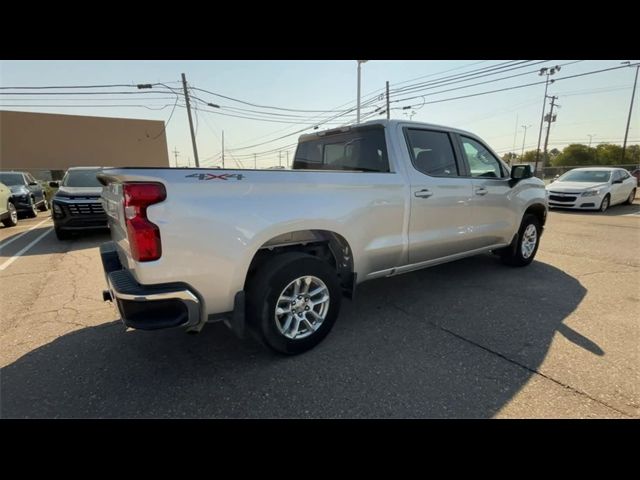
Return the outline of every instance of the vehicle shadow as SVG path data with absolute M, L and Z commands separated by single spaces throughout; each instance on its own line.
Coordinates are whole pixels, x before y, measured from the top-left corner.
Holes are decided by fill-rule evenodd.
M 213 418 L 488 418 L 494 416 L 529 380 L 544 359 L 556 332 L 595 355 L 605 354 L 597 344 L 562 323 L 579 304 L 587 291 L 575 278 L 552 266 L 538 261 L 527 268 L 508 268 L 489 254 L 408 274 L 361 284 L 354 301 L 344 301 L 343 310 L 331 334 L 317 348 L 297 357 L 285 357 L 272 353 L 252 340 L 239 341 L 222 323 L 207 325 L 199 335 L 188 335 L 178 331 L 126 331 L 118 320 L 74 331 L 28 353 L 1 369 L 2 418 L 179 418 L 186 417 Z

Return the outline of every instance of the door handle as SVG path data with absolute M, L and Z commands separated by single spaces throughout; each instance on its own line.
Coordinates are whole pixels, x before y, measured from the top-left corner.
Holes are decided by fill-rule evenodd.
M 414 192 L 414 196 L 420 198 L 427 198 L 433 195 L 433 194 L 430 190 L 426 189 L 422 189 L 424 190 L 421 190 Z
M 485 187 L 480 187 L 476 189 L 475 192 L 476 195 L 485 195 L 489 192 L 488 191 Z

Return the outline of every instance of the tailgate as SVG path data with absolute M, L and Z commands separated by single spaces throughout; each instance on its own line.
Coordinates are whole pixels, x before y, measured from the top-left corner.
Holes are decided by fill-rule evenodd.
M 118 254 L 123 265 L 130 265 L 131 259 L 129 255 L 129 248 L 125 220 L 124 216 L 122 183 L 112 181 L 103 188 L 102 195 L 102 204 L 107 216 L 112 239 L 116 244 L 118 248 Z

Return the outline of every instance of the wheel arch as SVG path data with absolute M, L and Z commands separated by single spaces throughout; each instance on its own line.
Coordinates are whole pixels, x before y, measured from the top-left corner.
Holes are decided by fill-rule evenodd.
M 351 296 L 356 283 L 355 278 L 353 251 L 347 239 L 342 235 L 334 230 L 318 229 L 302 229 L 278 234 L 263 242 L 254 252 L 246 272 L 244 280 L 244 287 L 247 283 L 264 262 L 276 255 L 287 252 L 298 251 L 312 255 L 324 260 L 335 268 L 343 290 L 347 296 Z

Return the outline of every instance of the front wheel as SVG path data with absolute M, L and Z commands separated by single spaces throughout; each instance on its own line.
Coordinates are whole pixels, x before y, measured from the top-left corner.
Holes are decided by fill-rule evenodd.
M 9 216 L 3 220 L 2 221 L 5 227 L 12 227 L 17 225 L 18 221 L 18 216 L 17 211 L 13 203 L 9 202 L 7 205 L 8 213 L 9 211 Z
M 515 247 L 510 247 L 503 251 L 501 255 L 501 259 L 505 264 L 519 267 L 529 265 L 533 260 L 537 252 L 540 240 L 541 230 L 541 225 L 539 219 L 534 215 L 528 214 L 523 217 L 518 234 L 518 238 Z
M 610 204 L 610 196 L 611 195 L 607 194 L 602 201 L 602 202 L 599 209 L 600 212 L 604 212 L 609 208 Z
M 247 288 L 247 317 L 251 326 L 266 345 L 277 352 L 290 355 L 302 353 L 312 348 L 322 341 L 330 331 L 339 313 L 342 294 L 338 278 L 334 268 L 325 262 L 313 256 L 297 252 L 291 252 L 276 256 L 265 262 L 250 281 Z
M 49 210 L 49 203 L 47 199 L 45 198 L 44 198 L 42 203 L 39 208 L 40 211 L 45 212 Z
M 634 187 L 631 192 L 625 203 L 631 205 L 633 202 L 635 198 L 636 194 L 636 190 Z

